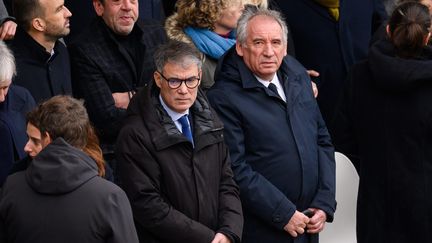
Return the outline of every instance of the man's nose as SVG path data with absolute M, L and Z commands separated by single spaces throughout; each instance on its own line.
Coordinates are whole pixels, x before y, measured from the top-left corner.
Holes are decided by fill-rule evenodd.
M 6 96 L 6 92 L 2 89 L 0 89 L 0 103 L 5 101 Z
M 264 50 L 263 54 L 267 56 L 273 56 L 275 52 L 274 51 L 273 47 L 271 43 L 267 43 L 266 45 L 265 43 Z
M 68 18 L 72 16 L 72 14 L 68 8 L 64 6 L 65 10 L 65 17 Z
M 24 150 L 26 153 L 30 153 L 31 151 L 30 144 L 30 140 L 28 140 L 24 148 Z
M 132 9 L 132 2 L 131 4 L 130 0 L 123 0 L 123 2 L 122 7 L 121 5 L 122 10 L 126 10 L 128 11 Z
M 178 88 L 178 92 L 184 94 L 188 92 L 188 89 L 185 82 L 182 82 L 180 86 Z

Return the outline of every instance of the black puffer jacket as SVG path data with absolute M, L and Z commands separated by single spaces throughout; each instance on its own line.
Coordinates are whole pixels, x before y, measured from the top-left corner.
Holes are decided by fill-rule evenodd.
M 100 243 L 98 242 L 134 243 L 138 242 L 135 228 L 133 222 L 130 205 L 125 194 L 120 188 L 104 179 L 97 176 L 97 168 L 95 162 L 83 152 L 67 144 L 63 139 L 59 138 L 46 147 L 34 159 L 26 171 L 16 173 L 8 177 L 1 194 L 0 203 L 0 242 L 17 243 L 27 242 L 38 243 L 79 243 Z
M 164 110 L 159 101 L 159 91 L 153 84 L 136 95 L 129 106 L 128 115 L 118 140 L 117 147 L 119 176 L 123 186 L 131 202 L 140 242 L 184 242 L 195 243 L 211 242 L 217 232 L 221 232 L 231 238 L 233 243 L 240 241 L 243 223 L 241 205 L 238 192 L 238 188 L 234 181 L 227 149 L 223 141 L 223 129 L 222 124 L 211 109 L 203 93 L 199 91 L 197 99 L 191 109 L 194 140 L 195 147 L 181 134 L 170 117 Z

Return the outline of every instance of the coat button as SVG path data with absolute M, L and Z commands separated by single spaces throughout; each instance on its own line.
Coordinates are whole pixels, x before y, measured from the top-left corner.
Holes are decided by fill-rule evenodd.
M 275 217 L 274 215 L 273 221 L 277 223 L 281 222 L 281 218 L 280 215 L 276 215 Z

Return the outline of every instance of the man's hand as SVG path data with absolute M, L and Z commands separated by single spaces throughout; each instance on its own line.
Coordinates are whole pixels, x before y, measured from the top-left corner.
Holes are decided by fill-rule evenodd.
M 15 34 L 17 25 L 14 21 L 10 20 L 6 21 L 0 26 L 0 40 L 8 40 L 13 38 Z
M 113 93 L 112 95 L 114 99 L 115 103 L 115 106 L 118 108 L 127 109 L 128 106 L 130 101 L 130 92 L 123 92 L 121 93 Z
M 326 213 L 320 209 L 314 208 L 308 208 L 314 213 L 313 217 L 311 217 L 309 222 L 307 225 L 307 232 L 312 234 L 321 232 L 324 228 L 326 220 Z
M 284 230 L 288 232 L 292 237 L 296 237 L 300 234 L 303 234 L 305 231 L 305 229 L 310 220 L 309 218 L 302 213 L 296 210 L 294 214 L 289 221 L 287 225 L 285 225 Z
M 215 237 L 214 238 L 211 243 L 231 243 L 228 237 L 227 238 L 224 234 L 220 233 L 216 233 Z
M 319 75 L 319 73 L 317 71 L 313 70 L 307 70 L 308 75 L 312 78 L 320 76 Z M 312 83 L 312 88 L 315 99 L 318 95 L 318 89 L 316 84 L 313 80 L 311 83 Z

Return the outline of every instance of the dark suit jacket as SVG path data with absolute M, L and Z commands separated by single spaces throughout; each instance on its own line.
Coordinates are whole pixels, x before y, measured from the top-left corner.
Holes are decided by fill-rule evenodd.
M 85 104 L 88 110 L 91 121 L 93 122 L 101 138 L 102 144 L 114 144 L 122 122 L 127 110 L 115 107 L 115 103 L 111 93 L 118 92 L 124 92 L 135 91 L 152 79 L 155 68 L 153 62 L 153 54 L 157 46 L 166 40 L 165 32 L 160 24 L 153 22 L 138 22 L 129 36 L 138 36 L 135 45 L 140 63 L 135 63 L 133 59 L 128 52 L 117 40 L 113 33 L 105 24 L 101 18 L 97 17 L 79 37 L 77 41 L 68 46 L 71 54 L 74 95 L 85 100 Z
M 71 79 L 70 64 L 68 51 L 63 43 L 57 41 L 54 47 L 54 55 L 51 56 L 44 48 L 22 29 L 18 28 L 14 39 L 7 43 L 15 55 L 17 71 L 17 75 L 14 79 L 13 84 L 24 87 L 29 90 L 36 102 L 48 99 L 55 95 L 66 94 L 72 94 Z

